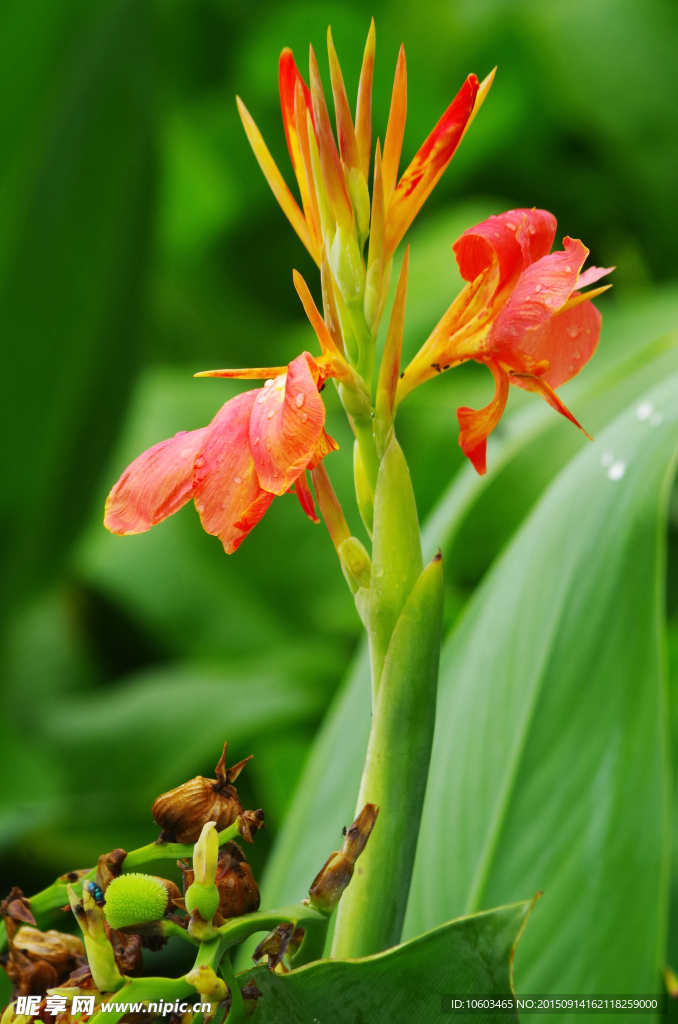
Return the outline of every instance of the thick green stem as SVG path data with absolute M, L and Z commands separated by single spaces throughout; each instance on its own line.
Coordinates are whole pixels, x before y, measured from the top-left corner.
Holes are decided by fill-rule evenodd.
M 369 802 L 380 806 L 379 818 L 351 883 L 340 902 L 332 952 L 333 957 L 350 958 L 369 956 L 399 943 L 407 904 L 427 780 L 433 738 L 444 597 L 442 562 L 439 556 L 421 573 L 405 604 L 392 635 L 374 708 L 373 722 L 357 807 Z
M 372 669 L 373 699 L 376 699 L 386 655 L 396 623 L 423 567 L 420 534 L 415 501 L 406 460 L 396 439 L 393 435 L 380 466 L 375 497 L 373 547 L 368 626 Z

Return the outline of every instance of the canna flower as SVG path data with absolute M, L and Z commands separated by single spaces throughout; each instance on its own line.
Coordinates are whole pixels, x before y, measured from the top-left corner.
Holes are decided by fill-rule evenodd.
M 342 375 L 344 363 L 339 357 L 333 367 L 332 356 L 316 358 L 305 351 L 287 366 L 261 369 L 209 371 L 202 375 L 247 378 L 267 378 L 263 388 L 247 391 L 226 402 L 208 426 L 188 432 L 183 431 L 143 452 L 124 472 L 107 499 L 104 524 L 111 532 L 121 535 L 143 533 L 175 512 L 192 498 L 205 531 L 220 538 L 227 553 L 233 553 L 269 507 L 274 498 L 294 488 L 304 512 L 317 523 L 314 504 L 306 478 L 306 470 L 313 470 L 337 444 L 324 430 L 325 408 L 319 393 L 327 376 Z
M 488 366 L 495 380 L 495 396 L 488 406 L 478 411 L 463 406 L 457 410 L 460 446 L 480 475 L 486 472 L 486 439 L 500 419 L 506 405 L 509 383 L 541 395 L 552 407 L 586 433 L 554 391 L 578 373 L 593 355 L 599 340 L 602 316 L 589 300 L 611 287 L 607 285 L 582 294 L 580 289 L 599 280 L 615 268 L 592 268 L 581 272 L 589 251 L 580 241 L 565 237 L 562 250 L 550 253 L 556 230 L 556 218 L 544 210 L 518 209 L 491 218 L 465 232 L 452 246 L 462 277 L 467 283 L 400 378 L 396 393 L 396 406 L 417 385 L 445 370 L 472 359 Z
M 372 20 L 363 57 L 354 123 L 339 62 L 328 28 L 328 50 L 336 123 L 336 140 L 332 129 L 314 50 L 310 48 L 309 87 L 302 78 L 289 48 L 283 49 L 279 63 L 279 84 L 284 130 L 301 201 L 301 208 L 291 193 L 243 102 L 237 97 L 238 107 L 248 139 L 273 193 L 299 237 L 319 267 L 326 253 L 336 288 L 349 308 L 361 303 L 368 326 L 374 332 L 383 309 L 392 254 L 452 158 L 460 142 L 490 89 L 494 71 L 481 83 L 471 74 L 398 181 L 398 174 L 407 108 L 405 51 L 401 46 L 396 68 L 389 118 L 382 152 L 378 141 L 374 161 L 372 198 L 369 193 L 372 136 L 371 103 L 376 31 Z M 369 235 L 370 243 L 366 268 L 362 250 Z

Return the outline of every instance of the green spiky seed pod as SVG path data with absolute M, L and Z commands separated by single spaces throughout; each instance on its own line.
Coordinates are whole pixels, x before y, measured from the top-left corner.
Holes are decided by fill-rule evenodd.
M 168 891 L 160 881 L 152 876 L 140 873 L 128 873 L 120 876 L 112 881 L 106 890 L 104 911 L 107 922 L 113 929 L 118 929 L 159 920 L 164 916 L 168 901 Z
M 211 921 L 219 907 L 219 890 L 215 884 L 208 885 L 204 885 L 194 882 L 187 890 L 185 896 L 186 909 L 191 913 L 193 910 L 197 910 L 204 921 Z

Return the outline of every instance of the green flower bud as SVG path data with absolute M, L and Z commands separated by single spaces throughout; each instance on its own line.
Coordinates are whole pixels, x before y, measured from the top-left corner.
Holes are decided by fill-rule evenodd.
M 365 274 L 361 255 L 357 240 L 353 235 L 343 229 L 338 227 L 331 246 L 330 261 L 334 278 L 344 300 L 349 306 L 359 301 L 362 295 L 365 282 Z
M 370 331 L 373 331 L 377 323 L 377 316 L 380 304 L 382 269 L 381 261 L 378 259 L 372 263 L 367 272 L 363 307 L 365 319 Z
M 351 536 L 340 544 L 338 551 L 342 566 L 353 577 L 360 587 L 369 588 L 371 576 L 371 560 L 368 553 L 360 541 L 355 537 Z
M 218 887 L 214 884 L 202 884 L 198 882 L 194 882 L 186 891 L 185 897 L 186 909 L 190 913 L 196 909 L 204 921 L 211 921 L 219 907 L 220 897 Z
M 370 218 L 370 198 L 367 183 L 360 169 L 344 167 L 346 175 L 348 187 L 360 240 L 364 243 L 369 232 Z
M 168 903 L 168 891 L 160 881 L 152 876 L 139 873 L 128 873 L 114 879 L 109 885 L 105 893 L 106 900 L 104 911 L 106 919 L 111 928 L 118 929 L 159 920 L 164 916 Z

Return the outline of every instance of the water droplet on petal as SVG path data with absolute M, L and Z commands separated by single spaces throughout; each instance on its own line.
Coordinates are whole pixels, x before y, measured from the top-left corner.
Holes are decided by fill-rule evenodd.
M 268 398 L 268 392 L 264 391 L 258 398 L 257 400 L 258 404 L 262 404 L 266 402 Z
M 537 293 L 538 293 L 543 289 L 543 285 L 539 284 L 537 284 L 534 288 L 534 292 Z
M 626 469 L 626 465 L 623 461 L 619 460 L 611 464 L 607 474 L 609 479 L 613 481 L 617 481 L 621 479 L 625 473 Z
M 649 420 L 649 425 L 653 427 L 657 426 L 661 424 L 663 419 L 662 414 L 658 412 L 654 412 L 651 416 Z
M 269 379 L 267 379 L 264 384 L 264 388 L 268 388 L 272 386 L 274 382 L 273 378 Z
M 266 449 L 269 451 L 271 451 L 271 443 L 269 440 L 266 444 Z
M 295 399 L 295 403 L 298 408 L 301 408 L 303 405 L 305 400 L 305 396 L 303 392 L 297 395 Z
M 649 402 L 642 402 L 638 407 L 636 411 L 636 417 L 639 421 L 643 421 L 649 419 L 653 412 L 653 405 Z
M 516 230 L 516 225 L 512 223 L 508 222 L 507 222 L 506 226 L 509 230 L 514 231 Z
M 572 325 L 567 328 L 567 332 L 570 337 L 574 339 L 580 334 L 580 329 L 577 325 Z
M 308 418 L 308 413 L 305 412 L 301 414 L 301 418 L 302 422 L 306 422 Z
M 274 472 L 274 478 L 279 478 L 279 474 L 278 472 Z
M 602 455 L 600 462 L 603 467 L 607 467 L 611 466 L 614 461 L 614 457 L 612 453 L 607 452 Z
M 177 437 L 185 434 L 188 432 L 185 430 L 181 430 L 176 433 L 175 433 L 174 437 Z
M 203 457 L 199 457 L 197 458 L 196 458 L 194 463 L 195 467 L 200 468 L 201 468 L 205 465 L 205 461 Z
M 534 235 L 536 233 L 536 229 L 534 225 L 530 224 L 528 227 L 528 232 L 530 235 Z
M 254 446 L 256 446 L 259 444 L 260 438 L 261 437 L 257 436 L 254 441 Z
M 498 232 L 496 232 L 494 233 L 496 238 L 498 238 L 500 237 L 500 233 Z
M 268 410 L 267 414 L 267 418 L 270 420 L 277 414 L 277 410 L 273 408 L 272 408 Z
M 285 388 L 286 380 L 286 374 L 276 379 L 275 387 L 277 391 Z
M 236 476 L 232 479 L 234 479 L 234 483 L 239 486 L 242 482 L 242 478 L 238 476 Z
M 572 269 L 569 265 L 564 268 L 564 272 L 570 274 L 568 273 L 572 273 Z

